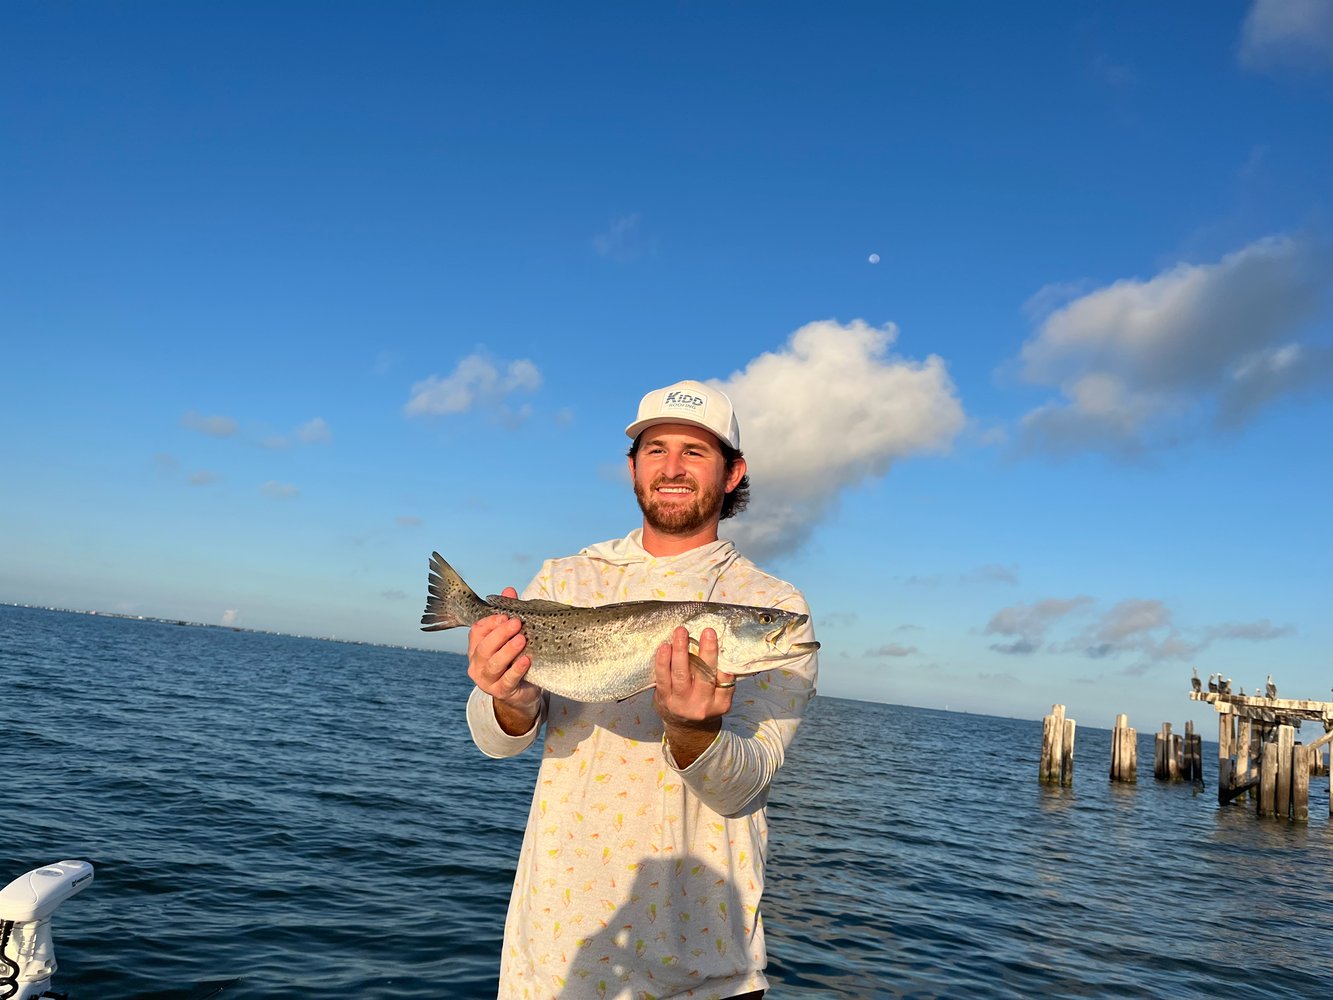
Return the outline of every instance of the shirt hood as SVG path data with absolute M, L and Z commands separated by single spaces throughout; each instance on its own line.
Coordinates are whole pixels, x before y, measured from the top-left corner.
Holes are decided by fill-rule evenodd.
M 612 565 L 625 566 L 643 563 L 651 563 L 660 568 L 669 568 L 678 573 L 715 580 L 723 571 L 742 556 L 729 539 L 718 539 L 677 555 L 659 557 L 651 555 L 642 546 L 642 528 L 637 528 L 624 537 L 594 544 L 581 550 L 580 555 Z

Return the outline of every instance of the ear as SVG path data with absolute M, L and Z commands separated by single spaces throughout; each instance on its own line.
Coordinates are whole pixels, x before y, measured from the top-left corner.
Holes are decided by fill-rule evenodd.
M 729 472 L 725 489 L 725 493 L 730 493 L 735 489 L 747 472 L 747 467 L 744 457 L 739 457 Z

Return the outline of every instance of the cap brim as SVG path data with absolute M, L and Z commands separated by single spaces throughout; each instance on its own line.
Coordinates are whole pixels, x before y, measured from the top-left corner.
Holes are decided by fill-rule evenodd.
M 629 438 L 635 439 L 645 430 L 653 426 L 664 424 L 676 424 L 696 427 L 707 432 L 721 443 L 730 446 L 726 439 L 718 434 L 716 430 L 700 421 L 675 416 L 667 417 L 658 416 L 634 422 L 626 428 L 626 433 Z

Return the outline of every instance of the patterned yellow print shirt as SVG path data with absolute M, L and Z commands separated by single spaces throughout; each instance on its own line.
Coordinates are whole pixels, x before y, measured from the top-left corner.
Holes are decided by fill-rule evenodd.
M 688 768 L 679 770 L 663 744 L 663 730 L 648 690 L 619 703 L 584 704 L 549 695 L 532 733 L 512 738 L 497 727 L 490 698 L 475 688 L 467 706 L 474 742 L 490 757 L 513 756 L 530 746 L 545 723 L 545 744 L 506 923 L 499 992 L 500 1000 L 721 998 L 766 987 L 764 936 L 759 912 L 767 838 L 766 794 L 815 688 L 818 661 L 812 653 L 762 673 L 739 677 L 732 708 L 715 743 Z M 807 612 L 805 600 L 792 585 L 764 573 L 723 539 L 675 557 L 654 558 L 642 548 L 639 529 L 624 538 L 586 548 L 576 556 L 548 561 L 521 596 L 587 606 L 642 599 L 704 600 Z M 810 625 L 795 641 L 813 639 Z

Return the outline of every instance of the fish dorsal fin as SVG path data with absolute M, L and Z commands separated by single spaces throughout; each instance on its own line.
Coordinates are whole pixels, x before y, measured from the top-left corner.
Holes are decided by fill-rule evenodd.
M 504 610 L 519 613 L 523 611 L 570 611 L 570 606 L 557 602 L 545 600 L 525 600 L 497 595 L 488 595 L 486 599 L 487 603 Z

